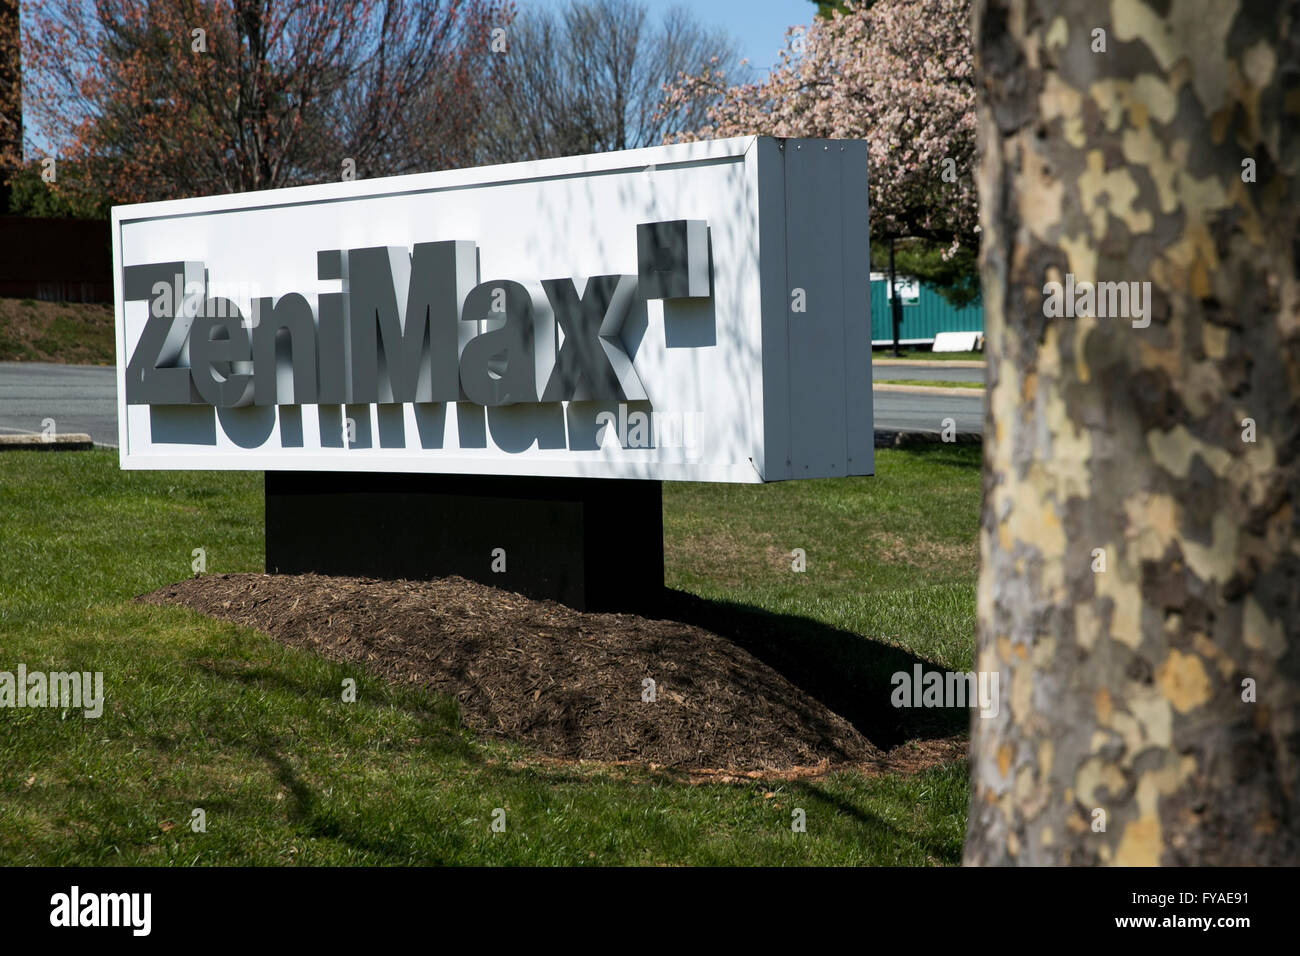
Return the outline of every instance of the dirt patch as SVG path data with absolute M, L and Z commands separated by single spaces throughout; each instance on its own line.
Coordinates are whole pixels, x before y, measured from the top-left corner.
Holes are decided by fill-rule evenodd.
M 738 534 L 728 528 L 707 531 L 691 531 L 680 537 L 674 535 L 674 543 L 665 543 L 665 558 L 670 565 L 682 569 L 687 573 L 704 575 L 717 584 L 736 586 L 765 574 L 766 569 L 757 547 L 756 536 L 745 532 L 746 541 L 743 545 Z
M 795 555 L 793 547 L 782 547 L 775 545 L 768 545 L 765 549 L 766 564 L 770 570 L 781 576 L 797 574 L 794 567 Z M 818 571 L 824 573 L 833 573 L 836 569 L 836 562 L 818 556 L 816 566 Z M 806 549 L 803 558 L 805 571 L 809 560 Z
M 743 770 L 735 768 L 679 768 L 635 760 L 604 761 L 553 757 L 542 755 L 531 758 L 528 762 L 510 761 L 509 765 L 521 770 L 531 763 L 611 774 L 627 771 L 648 771 L 671 782 L 695 785 L 712 783 L 787 782 L 816 779 L 837 772 L 850 771 L 868 775 L 895 773 L 906 775 L 917 774 L 936 766 L 966 759 L 969 742 L 963 735 L 938 739 L 909 741 L 869 760 L 853 763 L 823 761 L 815 765 Z
M 815 778 L 834 771 L 852 769 L 869 774 L 893 773 L 916 774 L 938 765 L 964 759 L 967 753 L 967 741 L 959 736 L 932 740 L 914 741 L 894 748 L 876 759 L 857 765 L 837 765 L 826 763 L 808 767 L 791 767 L 778 770 L 750 771 L 739 771 L 722 768 L 692 769 L 680 773 L 687 782 L 695 784 L 711 782 L 741 782 L 758 779 L 792 781 Z
M 286 645 L 308 648 L 328 658 L 360 664 L 394 682 L 420 685 L 456 698 L 471 729 L 525 742 L 551 758 L 641 763 L 728 779 L 756 771 L 785 771 L 802 777 L 850 764 L 881 769 L 924 769 L 904 746 L 887 755 L 854 726 L 752 654 L 716 633 L 688 624 L 628 615 L 590 614 L 453 577 L 430 581 L 389 581 L 309 575 L 206 575 L 165 587 L 136 599 L 158 605 L 178 604 L 221 619 L 256 628 Z M 930 748 L 927 766 L 950 758 L 949 750 Z M 643 702 L 644 679 L 655 680 L 655 702 Z
M 879 532 L 868 536 L 868 548 L 879 559 L 888 563 L 905 563 L 940 571 L 958 564 L 978 562 L 978 546 L 971 542 L 951 543 L 904 536 L 896 533 Z

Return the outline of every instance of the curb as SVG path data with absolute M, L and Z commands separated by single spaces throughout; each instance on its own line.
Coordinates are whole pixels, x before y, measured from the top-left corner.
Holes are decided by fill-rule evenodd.
M 932 368 L 986 368 L 987 364 L 985 361 L 973 360 L 916 360 L 910 359 L 872 358 L 872 364 L 886 366 L 906 366 Z
M 899 385 L 886 382 L 873 382 L 873 390 L 878 390 L 906 394 L 916 394 L 946 396 L 966 394 L 983 397 L 987 390 L 982 386 L 978 388 L 934 386 Z
M 89 434 L 81 433 L 67 433 L 50 436 L 34 434 L 0 435 L 0 452 L 16 450 L 55 451 L 75 451 L 90 450 L 95 446 Z

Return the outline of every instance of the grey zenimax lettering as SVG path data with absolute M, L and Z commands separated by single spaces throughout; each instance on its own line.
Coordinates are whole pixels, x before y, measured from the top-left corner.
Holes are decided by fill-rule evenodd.
M 242 314 L 234 304 L 224 299 L 205 299 L 202 312 L 194 317 L 190 334 L 190 359 L 194 386 L 205 403 L 220 407 L 237 407 L 251 403 L 253 395 L 252 344 Z
M 189 369 L 179 365 L 190 330 L 194 309 L 185 307 L 194 289 L 201 298 L 204 285 L 204 264 L 190 261 L 149 264 L 127 267 L 123 271 L 123 296 L 126 301 L 146 300 L 150 303 L 149 315 L 139 343 L 129 362 L 125 373 L 127 401 L 132 404 L 187 404 L 199 402 L 193 387 Z
M 416 244 L 412 252 L 390 246 L 349 250 L 347 259 L 352 383 L 351 401 L 358 403 L 456 401 L 459 396 L 458 363 L 461 347 L 459 322 L 461 303 L 475 278 L 475 243 L 461 241 Z M 398 291 L 404 289 L 404 309 L 399 310 Z
M 254 403 L 258 405 L 287 404 L 316 404 L 318 392 L 315 324 L 310 304 L 300 293 L 290 293 L 273 302 L 270 298 L 260 299 L 257 309 L 260 320 L 253 333 L 253 362 L 256 369 L 274 369 L 276 373 L 254 376 Z M 279 357 L 284 349 L 288 350 L 291 365 L 283 369 Z
M 645 392 L 618 337 L 636 291 L 636 276 L 607 275 L 590 277 L 580 299 L 572 279 L 553 279 L 541 283 L 553 308 L 556 322 L 565 335 L 556 357 L 554 368 L 542 396 L 542 401 L 559 401 L 577 396 L 582 385 L 587 387 L 583 400 L 638 400 L 646 398 Z
M 319 336 L 316 344 L 318 375 L 318 397 L 321 404 L 343 404 L 351 401 L 349 368 L 350 362 L 350 346 L 348 332 L 348 303 L 347 254 L 346 250 L 327 250 L 318 252 L 318 278 L 325 280 L 342 280 L 343 292 L 322 293 L 318 297 L 319 319 Z
M 643 293 L 647 298 L 663 298 L 708 297 L 710 293 L 709 239 L 707 222 L 703 220 L 677 220 L 638 225 L 638 271 Z
M 684 220 L 638 225 L 638 275 L 599 275 L 588 280 L 580 296 L 572 278 L 528 282 L 506 279 L 477 282 L 477 247 L 463 240 L 416 244 L 412 250 L 383 246 L 318 252 L 317 278 L 341 281 L 342 290 L 319 293 L 314 315 L 309 298 L 300 293 L 253 299 L 247 306 L 259 319 L 251 333 L 236 302 L 206 295 L 206 271 L 203 262 L 154 263 L 124 269 L 124 300 L 151 300 L 150 314 L 127 367 L 127 404 L 207 404 L 215 406 L 469 401 L 487 406 L 582 399 L 627 401 L 647 398 L 619 335 L 637 298 L 708 295 L 707 223 Z M 155 288 L 159 283 L 182 289 L 159 308 Z
M 460 371 L 461 385 L 468 400 L 481 405 L 492 406 L 537 401 L 534 361 L 534 303 L 532 294 L 522 283 L 506 280 L 481 283 L 466 297 L 462 320 L 500 326 L 481 332 L 466 344 L 461 356 Z

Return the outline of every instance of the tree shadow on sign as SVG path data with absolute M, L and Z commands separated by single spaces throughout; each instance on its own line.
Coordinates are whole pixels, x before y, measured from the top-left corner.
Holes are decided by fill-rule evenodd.
M 907 741 L 944 738 L 969 732 L 970 710 L 957 707 L 894 707 L 890 701 L 896 686 L 891 679 L 896 672 L 912 675 L 914 665 L 921 664 L 925 672 L 947 669 L 901 649 L 805 617 L 779 614 L 732 602 L 707 599 L 665 587 L 662 612 L 667 618 L 706 629 L 729 639 L 845 719 L 874 744 L 885 751 Z

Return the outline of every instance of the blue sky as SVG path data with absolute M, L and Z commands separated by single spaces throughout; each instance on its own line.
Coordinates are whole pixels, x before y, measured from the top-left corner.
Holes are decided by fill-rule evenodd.
M 748 59 L 753 69 L 762 77 L 778 60 L 778 52 L 783 47 L 785 30 L 791 25 L 809 23 L 816 14 L 816 5 L 808 0 L 697 0 L 693 3 L 682 0 L 639 0 L 648 10 L 652 18 L 656 19 L 665 11 L 675 6 L 687 7 L 700 22 L 727 30 L 736 42 L 740 56 Z M 518 8 L 543 7 L 558 9 L 567 5 L 568 0 L 514 0 Z

